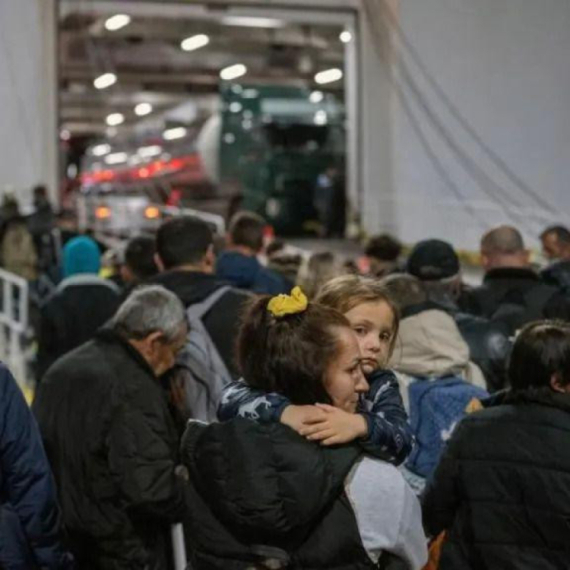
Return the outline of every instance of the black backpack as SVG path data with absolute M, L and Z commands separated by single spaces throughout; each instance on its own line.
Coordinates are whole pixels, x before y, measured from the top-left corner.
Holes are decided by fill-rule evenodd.
M 484 309 L 486 304 L 491 308 L 484 314 L 490 314 L 489 318 L 492 322 L 502 324 L 508 332 L 511 337 L 526 324 L 533 321 L 543 319 L 545 309 L 549 301 L 558 291 L 552 287 L 542 284 L 524 290 L 520 289 L 509 289 L 494 296 L 489 290 L 481 299 Z

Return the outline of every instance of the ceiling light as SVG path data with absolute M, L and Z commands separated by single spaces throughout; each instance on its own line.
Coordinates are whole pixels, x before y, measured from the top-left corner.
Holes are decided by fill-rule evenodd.
M 166 140 L 174 140 L 179 139 L 185 137 L 187 133 L 187 129 L 183 127 L 178 127 L 170 129 L 163 131 L 163 138 Z
M 315 113 L 314 120 L 314 124 L 319 126 L 323 126 L 327 124 L 328 123 L 328 119 L 327 114 L 324 110 L 320 110 Z
M 95 79 L 93 83 L 95 88 L 100 89 L 104 89 L 109 87 L 116 83 L 118 77 L 113 73 L 105 73 Z
M 116 126 L 120 125 L 125 122 L 124 121 L 125 119 L 123 114 L 119 113 L 113 113 L 109 115 L 108 115 L 106 119 L 106 122 L 108 126 Z
M 346 44 L 351 42 L 353 38 L 353 36 L 351 32 L 347 30 L 345 30 L 340 34 L 339 38 L 341 42 Z
M 152 105 L 148 103 L 141 103 L 136 105 L 134 111 L 137 116 L 143 116 L 147 115 L 151 113 L 153 109 Z
M 243 109 L 243 107 L 241 103 L 237 102 L 232 102 L 229 107 L 230 112 L 235 113 L 240 113 Z
M 314 104 L 318 104 L 322 102 L 324 99 L 324 94 L 320 91 L 314 91 L 310 94 L 309 98 L 310 102 Z
M 185 39 L 181 42 L 181 49 L 188 52 L 196 50 L 204 47 L 210 43 L 210 39 L 207 35 L 203 34 L 199 34 Z
M 241 64 L 236 64 L 225 68 L 221 70 L 220 75 L 221 78 L 226 81 L 230 81 L 241 77 L 247 73 L 247 69 L 245 65 Z
M 160 155 L 162 153 L 162 149 L 161 146 L 157 145 L 151 145 L 153 146 L 142 147 L 138 149 L 138 153 L 141 157 L 145 158 L 149 158 Z
M 107 155 L 104 160 L 106 164 L 111 165 L 119 164 L 127 162 L 128 156 L 125 152 L 117 152 L 119 153 L 115 153 Z
M 338 81 L 343 78 L 343 72 L 337 68 L 330 69 L 320 72 L 315 75 L 315 79 L 316 83 L 321 84 L 326 84 Z
M 222 24 L 233 26 L 263 28 L 279 28 L 284 26 L 284 22 L 281 20 L 273 18 L 255 17 L 227 16 L 222 19 Z
M 254 99 L 258 97 L 259 97 L 259 90 L 250 88 L 243 91 L 243 95 L 242 95 L 244 99 Z
M 111 17 L 106 20 L 105 24 L 105 28 L 109 31 L 116 31 L 128 25 L 131 21 L 131 16 L 124 14 L 118 14 Z
M 111 151 L 111 146 L 108 144 L 104 143 L 99 145 L 94 146 L 91 150 L 92 155 L 95 156 L 99 157 L 103 156 L 107 154 Z

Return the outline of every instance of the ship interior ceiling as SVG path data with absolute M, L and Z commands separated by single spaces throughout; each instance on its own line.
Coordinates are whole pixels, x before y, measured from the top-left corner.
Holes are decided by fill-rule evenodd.
M 354 32 L 339 21 L 303 21 L 299 11 L 294 18 L 283 17 L 283 11 L 258 17 L 203 5 L 200 12 L 195 5 L 185 18 L 157 3 L 131 2 L 97 2 L 60 0 L 58 18 L 59 119 L 64 199 L 88 186 L 127 187 L 133 178 L 118 173 L 135 172 L 134 178 L 169 186 L 194 187 L 196 197 L 204 197 L 206 187 L 218 186 L 214 194 L 250 193 L 244 204 L 264 214 L 283 215 L 295 205 L 277 202 L 274 195 L 293 185 L 291 159 L 283 149 L 302 154 L 303 167 L 311 179 L 300 184 L 308 193 L 333 159 L 341 166 L 344 181 L 347 167 L 347 51 Z M 274 173 L 262 198 L 253 188 L 251 165 L 243 167 L 248 160 Z M 304 219 L 295 225 L 302 229 L 316 214 L 308 204 Z M 174 168 L 182 171 L 167 178 Z M 276 151 L 267 157 L 267 146 Z M 198 184 L 202 177 L 208 184 Z

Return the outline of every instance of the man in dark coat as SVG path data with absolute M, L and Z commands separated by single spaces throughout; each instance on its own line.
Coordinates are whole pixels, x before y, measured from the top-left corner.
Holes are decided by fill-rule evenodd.
M 100 251 L 95 241 L 86 236 L 79 236 L 68 241 L 63 250 L 63 272 L 64 278 L 41 308 L 40 324 L 38 334 L 38 357 L 37 376 L 40 380 L 46 371 L 58 358 L 91 339 L 97 330 L 109 319 L 113 316 L 120 303 L 120 290 L 116 284 L 98 276 L 100 265 Z
M 70 556 L 64 552 L 59 539 L 60 519 L 56 498 L 55 487 L 36 423 L 14 379 L 8 369 L 0 364 L 0 567 L 16 570 L 27 570 L 34 568 L 56 570 L 72 567 Z
M 482 286 L 465 293 L 460 300 L 460 306 L 466 312 L 487 318 L 505 325 L 510 335 L 514 336 L 517 331 L 528 322 L 544 318 L 555 318 L 570 319 L 570 303 L 558 289 L 544 283 L 530 265 L 530 254 L 526 249 L 520 232 L 511 226 L 501 226 L 488 232 L 483 237 L 481 243 L 481 256 L 482 264 L 486 272 Z
M 447 531 L 438 570 L 562 570 L 570 567 L 570 529 L 568 522 L 570 505 L 570 324 L 545 321 L 526 326 L 516 339 L 509 367 L 509 377 L 512 389 L 501 398 L 494 396 L 494 405 L 464 418 L 453 434 L 423 498 L 424 525 L 428 534 L 435 536 Z
M 170 551 L 169 526 L 182 519 L 186 511 L 185 487 L 177 468 L 178 434 L 171 416 L 166 395 L 157 379 L 173 366 L 177 352 L 185 345 L 187 330 L 184 308 L 177 297 L 160 286 L 137 289 L 121 306 L 108 328 L 102 331 L 92 340 L 57 361 L 47 373 L 39 389 L 34 406 L 48 455 L 57 481 L 65 525 L 69 533 L 70 545 L 80 567 L 92 570 L 168 569 Z
M 214 274 L 215 263 L 214 244 L 214 237 L 208 225 L 200 219 L 192 217 L 181 217 L 167 221 L 159 228 L 156 239 L 157 261 L 161 274 L 152 279 L 152 282 L 163 286 L 177 295 L 186 308 L 196 303 L 200 303 L 221 288 L 230 285 Z M 204 325 L 226 367 L 235 378 L 239 377 L 233 355 L 242 310 L 251 297 L 248 293 L 230 287 L 203 318 Z

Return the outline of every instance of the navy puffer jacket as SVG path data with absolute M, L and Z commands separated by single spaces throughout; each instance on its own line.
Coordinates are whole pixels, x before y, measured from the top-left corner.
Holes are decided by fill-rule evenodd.
M 12 375 L 4 365 L 0 364 L 0 568 L 7 570 L 60 569 L 71 567 L 70 558 L 64 551 L 59 541 L 59 514 L 51 471 L 43 447 L 37 425 Z

